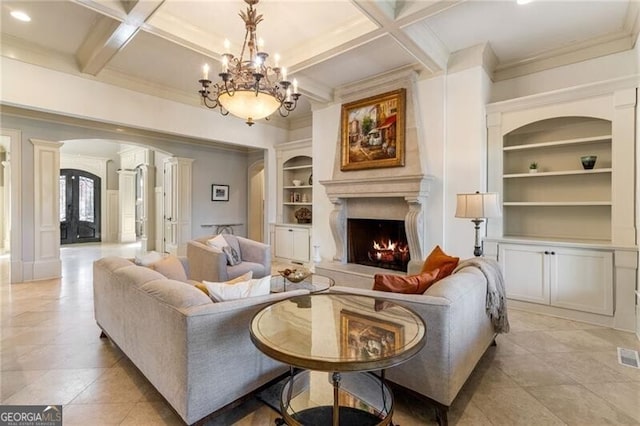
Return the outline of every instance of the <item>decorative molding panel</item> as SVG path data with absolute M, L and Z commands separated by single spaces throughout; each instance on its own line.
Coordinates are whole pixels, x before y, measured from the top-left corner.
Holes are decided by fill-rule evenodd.
M 34 165 L 34 260 L 31 279 L 36 280 L 58 278 L 61 274 L 60 247 L 59 202 L 59 190 L 60 148 L 63 144 L 58 142 L 35 139 L 30 139 L 33 145 Z

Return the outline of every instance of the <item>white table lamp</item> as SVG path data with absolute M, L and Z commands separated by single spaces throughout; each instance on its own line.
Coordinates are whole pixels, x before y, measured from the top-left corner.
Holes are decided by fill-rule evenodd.
M 474 256 L 482 256 L 483 252 L 479 232 L 481 223 L 487 218 L 500 217 L 501 211 L 498 193 L 484 193 L 477 192 L 469 193 L 457 194 L 457 203 L 455 217 L 460 218 L 468 218 L 475 224 L 475 235 Z

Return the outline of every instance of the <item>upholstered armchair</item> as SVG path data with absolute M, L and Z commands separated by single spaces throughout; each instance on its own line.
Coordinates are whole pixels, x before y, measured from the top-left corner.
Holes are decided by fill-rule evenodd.
M 222 235 L 229 246 L 233 248 L 241 258 L 241 262 L 232 266 L 228 264 L 226 254 L 219 248 L 209 245 L 207 242 L 216 236 L 203 237 L 187 242 L 187 255 L 190 272 L 190 279 L 198 281 L 205 281 L 223 282 L 237 277 L 249 271 L 253 271 L 253 278 L 261 278 L 271 273 L 271 249 L 269 245 L 245 238 L 228 234 Z

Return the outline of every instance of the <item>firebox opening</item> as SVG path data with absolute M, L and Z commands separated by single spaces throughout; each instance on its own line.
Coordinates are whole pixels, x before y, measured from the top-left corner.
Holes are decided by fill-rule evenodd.
M 404 221 L 400 220 L 360 219 L 347 219 L 347 236 L 348 262 L 370 266 L 406 272 L 410 257 L 409 248 L 405 232 Z

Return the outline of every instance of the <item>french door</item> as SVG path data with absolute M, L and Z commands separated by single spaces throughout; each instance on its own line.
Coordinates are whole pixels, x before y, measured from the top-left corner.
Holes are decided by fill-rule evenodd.
M 60 169 L 60 228 L 61 244 L 88 242 L 101 242 L 100 215 L 101 178 L 86 171 L 71 169 Z

